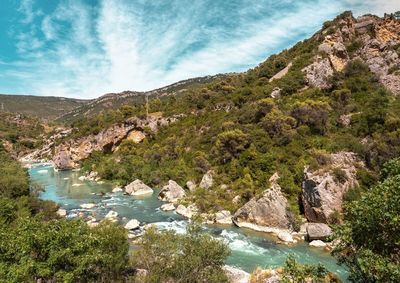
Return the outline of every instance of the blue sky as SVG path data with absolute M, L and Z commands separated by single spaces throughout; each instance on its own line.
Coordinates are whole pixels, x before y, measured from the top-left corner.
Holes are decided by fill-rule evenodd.
M 356 16 L 369 12 L 380 15 L 400 9 L 400 0 L 285 0 L 281 1 L 261 0 L 76 0 L 0 0 L 0 93 L 47 95 L 81 98 L 94 98 L 106 93 L 127 90 L 149 90 L 188 78 L 227 72 L 243 71 L 258 64 L 268 56 L 290 46 L 311 35 L 320 28 L 323 22 L 346 10 L 353 10 Z

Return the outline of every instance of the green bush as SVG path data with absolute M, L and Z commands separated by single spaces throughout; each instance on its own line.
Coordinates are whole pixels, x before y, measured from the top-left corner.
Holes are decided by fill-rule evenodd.
M 142 282 L 157 282 L 176 281 L 189 283 L 204 282 L 213 282 L 217 283 L 228 282 L 227 278 L 222 269 L 225 259 L 230 252 L 227 246 L 222 242 L 201 231 L 201 227 L 196 224 L 188 225 L 187 234 L 182 235 L 170 230 L 160 231 L 154 228 L 148 229 L 138 243 L 138 248 L 134 251 L 133 256 L 135 266 L 148 270 L 148 275 L 140 280 Z

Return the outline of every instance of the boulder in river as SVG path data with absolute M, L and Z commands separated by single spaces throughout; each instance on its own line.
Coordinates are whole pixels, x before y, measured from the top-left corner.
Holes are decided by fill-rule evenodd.
M 105 215 L 105 219 L 111 220 L 111 221 L 115 222 L 117 220 L 118 214 L 117 212 L 110 210 L 112 211 L 110 211 Z
M 125 192 L 133 196 L 138 196 L 151 195 L 153 192 L 153 190 L 148 186 L 138 179 L 135 180 L 125 187 Z
M 217 212 L 215 215 L 215 222 L 219 224 L 228 224 L 228 225 L 232 224 L 232 216 L 230 212 L 231 211 L 224 210 Z
M 323 223 L 308 223 L 307 228 L 307 233 L 309 242 L 310 241 L 316 240 L 320 240 L 325 241 L 330 235 L 331 237 L 332 232 L 331 228 L 327 225 Z
M 97 206 L 96 205 L 95 203 L 83 203 L 85 204 L 81 204 L 80 207 L 83 209 L 92 209 Z
M 171 180 L 169 180 L 168 185 L 164 186 L 160 192 L 158 198 L 162 201 L 173 202 L 177 202 L 177 201 L 185 196 L 185 192 L 183 188 L 176 183 L 175 181 Z
M 133 230 L 139 228 L 140 224 L 140 222 L 139 221 L 135 219 L 132 219 L 123 227 L 128 230 Z
M 323 248 L 327 246 L 328 245 L 324 242 L 320 240 L 314 240 L 310 242 L 309 245 L 310 246 L 317 247 L 321 247 Z
M 160 208 L 161 210 L 166 211 L 171 211 L 175 210 L 175 205 L 172 203 L 165 203 L 167 204 L 163 204 Z
M 288 208 L 288 202 L 282 193 L 279 185 L 276 181 L 276 175 L 273 180 L 271 177 L 272 184 L 270 189 L 266 190 L 260 198 L 253 198 L 242 207 L 236 211 L 233 217 L 233 222 L 240 227 L 244 227 L 260 231 L 278 233 L 282 230 L 292 230 L 292 225 L 289 219 Z
M 120 187 L 116 187 L 112 189 L 112 193 L 121 192 L 124 190 Z

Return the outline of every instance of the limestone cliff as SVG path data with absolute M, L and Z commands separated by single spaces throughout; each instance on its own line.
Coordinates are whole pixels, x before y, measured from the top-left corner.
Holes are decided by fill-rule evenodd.
M 319 55 L 314 58 L 314 62 L 310 65 L 303 69 L 307 80 L 310 85 L 322 88 L 330 88 L 329 76 L 336 72 L 341 72 L 350 60 L 359 59 L 366 63 L 382 84 L 395 95 L 400 95 L 400 60 L 398 47 L 400 43 L 400 21 L 388 16 L 381 18 L 370 15 L 355 18 L 350 14 L 338 20 L 321 32 L 322 42 L 318 47 Z
M 322 167 L 314 171 L 311 170 L 307 167 L 304 172 L 304 181 L 302 185 L 302 201 L 306 218 L 311 222 L 334 223 L 334 214 L 342 212 L 343 197 L 348 190 L 353 187 L 358 186 L 356 175 L 357 168 L 365 165 L 358 159 L 355 154 L 350 152 L 340 152 L 329 156 L 329 164 Z

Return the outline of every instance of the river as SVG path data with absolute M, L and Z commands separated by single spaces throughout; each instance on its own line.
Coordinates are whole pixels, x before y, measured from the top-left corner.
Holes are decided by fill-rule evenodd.
M 112 185 L 107 183 L 100 184 L 95 182 L 79 180 L 80 172 L 68 171 L 55 171 L 52 166 L 41 165 L 29 168 L 31 182 L 41 184 L 46 190 L 40 194 L 40 198 L 47 200 L 52 200 L 68 211 L 68 217 L 73 217 L 81 212 L 94 216 L 99 220 L 111 210 L 117 211 L 122 224 L 134 218 L 143 223 L 153 223 L 161 229 L 173 229 L 180 233 L 184 233 L 187 220 L 173 212 L 164 212 L 159 209 L 162 203 L 157 198 L 158 189 L 150 198 L 139 199 L 119 193 L 112 193 Z M 294 254 L 299 262 L 313 264 L 322 263 L 328 270 L 337 274 L 346 283 L 347 272 L 342 266 L 338 266 L 335 259 L 327 252 L 319 248 L 309 247 L 306 242 L 301 242 L 294 245 L 277 244 L 275 239 L 270 235 L 232 226 L 213 226 L 205 226 L 206 231 L 210 233 L 215 237 L 225 240 L 228 244 L 232 252 L 225 263 L 251 273 L 258 266 L 265 268 L 274 268 L 282 266 L 288 254 Z M 96 203 L 96 208 L 89 210 L 79 208 L 82 203 Z

